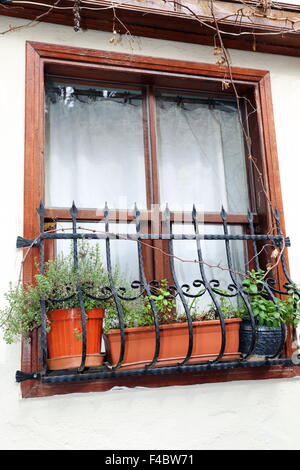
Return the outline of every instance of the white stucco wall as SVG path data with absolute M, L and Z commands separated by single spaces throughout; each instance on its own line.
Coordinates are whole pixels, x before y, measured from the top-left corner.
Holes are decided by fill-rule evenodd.
M 15 370 L 20 367 L 20 345 L 7 346 L 0 340 L 0 449 L 209 449 L 300 449 L 299 424 L 299 409 L 300 379 L 238 382 L 158 389 L 115 390 L 102 393 L 81 394 L 21 400 L 19 387 L 14 381 Z M 21 255 L 15 248 L 16 235 L 22 234 L 24 115 L 25 41 L 30 40 L 161 57 L 215 63 L 215 58 L 210 47 L 140 38 L 139 45 L 133 53 L 126 42 L 114 46 L 108 42 L 112 34 L 94 31 L 76 33 L 70 28 L 46 24 L 42 24 L 0 36 L 0 136 L 1 148 L 0 175 L 1 226 L 0 243 L 0 300 L 10 281 L 15 281 L 19 274 Z M 292 240 L 290 259 L 293 278 L 300 283 L 299 194 L 299 122 L 300 96 L 300 59 L 266 54 L 231 51 L 233 65 L 271 70 L 273 100 L 287 232 Z M 21 25 L 27 21 L 0 17 L 0 32 L 6 30 L 10 24 Z

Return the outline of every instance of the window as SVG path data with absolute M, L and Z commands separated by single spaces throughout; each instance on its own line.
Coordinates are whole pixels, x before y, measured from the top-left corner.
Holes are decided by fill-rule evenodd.
M 141 210 L 143 230 L 148 230 L 148 215 L 153 206 L 158 208 L 157 228 L 162 231 L 163 215 L 160 209 L 168 202 L 175 231 L 181 229 L 181 213 L 188 222 L 189 205 L 196 202 L 203 216 L 203 223 L 216 233 L 220 229 L 221 217 L 219 213 L 221 204 L 225 205 L 231 230 L 247 230 L 247 206 L 255 213 L 255 225 L 263 231 L 271 222 L 267 199 L 259 196 L 267 187 L 269 200 L 282 211 L 268 73 L 263 71 L 233 68 L 235 89 L 239 96 L 245 126 L 251 142 L 258 177 L 255 177 L 254 170 L 244 145 L 244 136 L 240 130 L 235 95 L 231 89 L 222 89 L 223 74 L 219 67 L 210 65 L 124 55 L 97 51 L 86 51 L 83 56 L 78 49 L 43 44 L 27 43 L 26 143 L 25 182 L 25 238 L 34 238 L 39 231 L 36 209 L 40 200 L 45 201 L 46 208 L 45 219 L 52 224 L 59 220 L 66 224 L 71 219 L 68 210 L 73 199 L 79 208 L 78 219 L 87 224 L 103 222 L 103 205 L 106 200 L 110 205 L 112 219 L 121 224 L 132 220 L 132 206 L 136 202 Z M 144 378 L 143 384 L 157 385 L 227 380 L 238 378 L 260 378 L 266 375 L 274 377 L 289 373 L 274 365 L 270 370 L 227 372 L 226 378 L 222 371 L 196 375 L 186 374 L 182 377 Z M 168 250 L 164 240 L 153 240 L 154 250 L 144 246 L 143 251 L 147 279 L 171 279 L 170 267 L 160 252 Z M 24 397 L 87 389 L 80 384 L 58 386 L 41 384 L 33 389 L 25 382 L 22 387 Z M 23 344 L 23 371 L 37 370 L 38 358 L 38 337 L 34 337 L 30 346 Z M 34 260 L 37 253 L 34 248 L 24 264 L 24 278 L 29 281 L 35 273 Z M 88 385 L 89 390 L 109 389 L 113 383 L 112 378 Z M 242 243 L 235 253 L 236 265 L 244 264 L 245 250 Z M 50 240 L 46 245 L 47 256 L 52 257 L 56 248 Z M 132 386 L 142 382 L 136 379 L 124 378 L 121 383 Z M 182 279 L 194 276 L 191 270 L 179 273 Z M 217 243 L 206 256 L 213 258 L 217 252 Z M 126 261 L 126 252 L 121 250 L 118 258 Z M 189 247 L 187 241 L 184 248 L 185 254 Z M 223 260 L 220 252 L 218 262 Z
M 161 211 L 168 205 L 171 211 L 179 212 L 174 230 L 181 228 L 186 215 L 190 213 L 194 204 L 204 213 L 219 214 L 222 204 L 230 215 L 239 214 L 246 217 L 249 205 L 245 155 L 243 137 L 240 127 L 236 103 L 232 97 L 216 97 L 179 90 L 166 91 L 148 85 L 138 88 L 128 85 L 123 88 L 113 88 L 106 85 L 96 86 L 54 82 L 50 75 L 46 75 L 45 140 L 45 206 L 51 208 L 68 208 L 74 199 L 78 208 L 86 209 L 96 208 L 95 215 L 107 201 L 110 209 L 131 213 L 136 202 L 140 210 L 153 212 L 151 233 L 160 232 L 156 222 L 162 219 Z M 123 259 L 120 268 L 128 272 L 135 259 L 135 246 L 123 244 L 124 253 L 117 253 L 117 259 Z M 206 247 L 212 251 L 208 256 L 214 259 L 214 264 L 221 261 L 215 256 L 219 245 L 210 243 Z M 152 265 L 153 276 L 157 279 L 159 266 L 163 266 L 163 260 L 154 252 L 156 270 Z M 190 244 L 186 243 L 179 248 L 188 250 Z M 183 282 L 187 282 L 190 273 L 185 273 Z M 153 116 L 148 112 L 153 102 Z M 138 279 L 138 268 L 135 262 L 135 274 Z M 242 258 L 243 254 L 241 250 L 235 257 Z M 160 267 L 160 275 L 168 276 Z M 147 144 L 151 134 L 152 145 Z M 126 264 L 126 251 L 130 262 Z M 219 226 L 213 226 L 215 232 Z
M 71 200 L 76 200 L 79 207 L 84 208 L 98 207 L 100 201 L 108 200 L 112 209 L 131 209 L 136 201 L 140 209 L 150 208 L 148 203 L 164 205 L 168 203 L 171 210 L 188 210 L 193 202 L 202 206 L 205 212 L 218 212 L 223 204 L 229 213 L 245 214 L 249 205 L 243 136 L 239 125 L 237 108 L 233 99 L 209 98 L 180 91 L 167 94 L 159 89 L 148 89 L 134 90 L 76 85 L 46 81 L 46 166 L 45 203 L 47 207 L 68 207 Z M 153 100 L 155 105 L 154 119 L 150 120 L 146 111 L 149 107 L 149 100 Z M 149 134 L 155 135 L 156 146 L 148 150 L 147 139 Z M 156 164 L 151 182 L 150 167 Z

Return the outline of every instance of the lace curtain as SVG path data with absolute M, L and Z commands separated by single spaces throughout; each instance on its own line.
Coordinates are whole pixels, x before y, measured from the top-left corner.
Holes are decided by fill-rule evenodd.
M 46 112 L 46 204 L 50 207 L 70 207 L 73 200 L 82 208 L 103 208 L 106 200 L 112 208 L 132 209 L 134 202 L 141 208 L 146 208 L 143 120 L 141 99 L 134 98 L 130 101 L 105 98 L 95 99 L 74 97 L 70 96 L 57 96 L 55 100 L 48 98 Z M 157 148 L 159 185 L 162 209 L 167 202 L 172 210 L 191 210 L 194 202 L 199 211 L 219 212 L 222 205 L 231 213 L 245 213 L 248 206 L 248 192 L 242 136 L 235 107 L 228 104 L 212 106 L 199 103 L 179 103 L 171 99 L 158 98 L 156 111 L 158 144 Z M 139 277 L 135 242 L 113 242 L 113 260 L 134 279 Z M 209 264 L 226 266 L 225 244 L 218 241 L 208 241 L 202 244 L 204 257 Z M 197 264 L 176 262 L 176 269 L 181 283 L 190 282 L 200 276 Z M 197 259 L 194 241 L 177 241 L 174 247 L 176 255 L 185 259 Z M 242 242 L 234 242 L 232 246 L 234 263 L 236 271 L 244 271 L 244 246 Z M 208 268 L 208 278 L 218 278 L 225 287 L 230 281 L 229 274 L 218 268 Z M 208 233 L 222 233 L 222 227 L 209 225 L 202 228 Z M 179 224 L 174 226 L 174 231 L 192 233 L 192 226 L 183 227 Z M 59 243 L 57 251 L 66 251 L 66 244 Z M 122 232 L 126 231 L 126 226 L 115 227 Z M 230 229 L 241 232 L 242 226 Z
M 196 103 L 185 103 L 183 98 L 181 105 L 162 99 L 158 101 L 157 113 L 158 149 L 161 202 L 168 203 L 173 210 L 191 210 L 192 203 L 196 203 L 199 209 L 208 212 L 220 212 L 221 206 L 232 213 L 246 213 L 248 206 L 248 193 L 242 133 L 240 128 L 236 107 L 224 104 L 212 106 Z
M 51 207 L 70 207 L 74 199 L 78 207 L 89 208 L 103 208 L 106 200 L 111 208 L 124 208 L 131 207 L 136 201 L 141 208 L 146 208 L 145 174 L 143 128 L 141 105 L 141 100 L 135 100 L 130 104 L 123 103 L 113 99 L 102 99 L 98 100 L 57 97 L 55 102 L 48 100 L 46 118 L 46 204 Z

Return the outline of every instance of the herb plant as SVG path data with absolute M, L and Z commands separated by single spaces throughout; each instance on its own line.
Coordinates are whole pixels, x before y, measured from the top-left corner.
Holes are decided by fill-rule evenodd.
M 147 315 L 152 314 L 152 310 L 151 306 L 150 299 L 152 300 L 158 313 L 159 323 L 164 324 L 174 323 L 179 320 L 176 314 L 176 302 L 174 297 L 168 289 L 168 281 L 165 279 L 160 282 L 160 287 L 157 288 L 157 292 L 149 298 L 145 296 L 145 302 L 143 312 Z
M 107 272 L 103 265 L 99 245 L 89 249 L 86 244 L 79 245 L 78 256 L 78 273 L 74 269 L 72 252 L 69 256 L 59 255 L 54 259 L 45 263 L 45 273 L 36 275 L 33 283 L 25 285 L 10 286 L 9 290 L 5 295 L 8 305 L 0 311 L 0 326 L 4 333 L 4 340 L 8 343 L 14 342 L 21 336 L 41 325 L 41 300 L 45 298 L 47 312 L 58 309 L 79 308 L 79 303 L 77 294 L 77 286 L 80 286 L 89 293 L 95 296 L 104 296 L 103 287 L 109 285 Z M 106 308 L 107 302 L 92 299 L 84 294 L 83 299 L 86 312 L 93 308 L 101 307 Z M 117 268 L 113 272 L 114 282 L 118 283 L 121 276 Z M 51 299 L 67 299 L 56 303 Z
M 253 270 L 248 272 L 248 279 L 243 281 L 244 292 L 248 294 L 251 307 L 257 324 L 261 326 L 274 327 L 279 327 L 282 322 L 296 327 L 299 322 L 300 316 L 300 302 L 299 291 L 296 285 L 288 285 L 288 289 L 287 293 L 289 297 L 283 300 L 276 297 L 274 302 L 268 297 L 263 285 L 265 272 L 262 270 L 257 271 Z M 249 317 L 249 313 L 245 306 L 240 306 L 238 313 L 240 317 L 245 318 Z
M 167 279 L 160 280 L 160 286 L 156 288 L 150 298 L 142 295 L 134 301 L 130 302 L 126 301 L 124 302 L 120 301 L 123 311 L 124 328 L 130 328 L 140 326 L 149 326 L 154 325 L 154 319 L 150 299 L 152 300 L 157 311 L 159 323 L 163 324 L 182 323 L 187 321 L 186 315 L 179 312 L 176 308 L 176 300 L 169 288 Z M 214 305 L 209 305 L 207 310 L 203 311 L 199 308 L 199 297 L 195 297 L 188 306 L 191 317 L 193 321 L 218 320 L 219 318 Z M 115 308 L 112 304 L 106 309 L 104 327 L 104 332 L 108 332 L 110 329 L 119 328 L 119 319 Z M 225 319 L 237 317 L 236 308 L 230 300 L 230 298 L 219 295 L 220 306 Z M 220 290 L 220 294 L 227 292 Z
M 130 328 L 140 326 L 149 326 L 154 325 L 154 319 L 150 299 L 153 301 L 157 312 L 160 324 L 174 323 L 178 321 L 178 317 L 176 313 L 176 302 L 174 297 L 168 289 L 168 281 L 164 279 L 160 282 L 160 286 L 155 289 L 155 293 L 149 297 L 142 295 L 137 299 L 133 301 L 120 301 L 122 308 L 124 325 L 126 328 Z M 114 305 L 112 305 L 106 309 L 104 328 L 105 332 L 113 328 L 119 328 L 119 319 Z M 131 287 L 126 287 L 129 292 Z

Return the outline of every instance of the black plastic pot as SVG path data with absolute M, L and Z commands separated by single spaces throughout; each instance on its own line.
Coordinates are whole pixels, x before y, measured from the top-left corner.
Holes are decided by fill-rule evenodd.
M 270 356 L 275 355 L 278 351 L 280 347 L 282 339 L 282 332 L 281 327 L 272 327 L 262 326 L 256 325 L 256 345 L 253 354 L 259 356 Z M 249 350 L 251 342 L 252 336 L 252 329 L 251 325 L 249 321 L 242 321 L 240 328 L 240 346 L 239 348 L 240 352 L 246 354 Z

